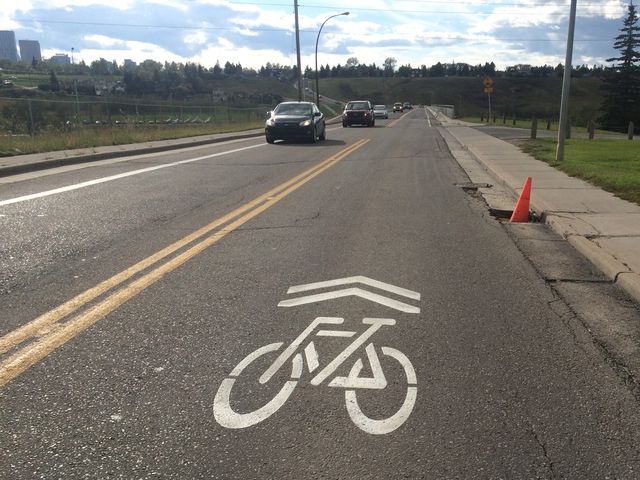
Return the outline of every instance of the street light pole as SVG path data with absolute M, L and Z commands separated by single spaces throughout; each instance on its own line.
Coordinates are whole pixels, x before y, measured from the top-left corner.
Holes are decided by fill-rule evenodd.
M 295 28 L 296 50 L 297 54 L 298 86 L 298 101 L 302 101 L 302 81 L 301 58 L 300 48 L 299 31 L 298 8 L 298 1 L 294 0 L 295 24 Z
M 327 18 L 322 24 L 318 32 L 315 48 L 315 66 L 316 88 L 316 104 L 319 108 L 320 104 L 319 83 L 318 58 L 318 46 L 320 34 L 324 26 L 329 19 L 339 16 L 348 16 L 351 12 L 344 12 L 339 14 L 333 15 Z
M 572 53 L 574 40 L 574 36 L 576 12 L 577 0 L 571 0 L 569 23 L 568 32 L 566 54 L 563 76 L 562 91 L 560 113 L 558 132 L 558 140 L 556 154 L 556 161 L 561 162 L 564 158 L 564 148 L 568 119 L 568 112 L 570 89 L 570 85 L 572 69 Z

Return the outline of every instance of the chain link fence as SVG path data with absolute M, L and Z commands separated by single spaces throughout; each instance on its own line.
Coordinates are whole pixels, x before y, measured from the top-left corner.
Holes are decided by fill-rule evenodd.
M 134 126 L 138 128 L 159 128 L 175 125 L 216 125 L 239 124 L 256 122 L 266 118 L 266 112 L 272 108 L 268 104 L 248 107 L 236 107 L 228 105 L 196 105 L 185 103 L 135 101 L 129 98 L 110 96 L 88 99 L 80 97 L 69 99 L 15 98 L 0 95 L 0 133 L 7 135 L 36 135 L 42 131 L 79 129 L 89 127 L 107 127 Z

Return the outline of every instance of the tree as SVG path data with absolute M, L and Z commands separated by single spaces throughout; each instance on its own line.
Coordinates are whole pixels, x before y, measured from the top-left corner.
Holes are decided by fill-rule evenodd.
M 359 64 L 359 62 L 357 58 L 355 57 L 351 57 L 347 59 L 346 66 L 349 68 L 354 68 L 358 66 Z
M 50 87 L 51 91 L 56 92 L 60 91 L 60 84 L 57 78 L 55 71 L 51 70 L 50 73 Z
M 430 70 L 429 70 L 431 78 L 432 77 L 443 77 L 445 73 L 445 70 L 443 65 L 439 62 L 436 64 L 431 66 Z
M 392 76 L 394 72 L 395 68 L 397 64 L 397 60 L 393 57 L 389 57 L 387 58 L 386 58 L 383 64 L 384 71 L 386 76 Z
M 605 96 L 602 106 L 604 113 L 599 120 L 604 128 L 614 130 L 625 131 L 630 120 L 640 127 L 640 26 L 638 26 L 638 15 L 634 4 L 630 3 L 628 7 L 628 13 L 619 34 L 615 39 L 614 48 L 621 53 L 618 57 L 607 59 L 607 62 L 616 62 L 605 74 L 603 88 Z

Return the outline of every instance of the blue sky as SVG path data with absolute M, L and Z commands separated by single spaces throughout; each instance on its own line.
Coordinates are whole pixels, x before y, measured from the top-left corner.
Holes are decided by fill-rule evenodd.
M 89 62 L 101 57 L 121 63 L 126 57 L 138 62 L 149 58 L 159 61 L 193 61 L 212 67 L 216 61 L 239 63 L 246 67 L 259 67 L 267 62 L 295 65 L 295 53 L 293 0 L 20 0 L 1 0 L 0 29 L 15 30 L 17 39 L 39 40 L 45 58 L 62 51 L 70 54 L 73 46 L 75 60 Z M 382 64 L 387 57 L 395 57 L 400 65 L 410 63 L 413 67 L 451 61 L 474 64 L 494 61 L 499 68 L 520 63 L 539 65 L 564 63 L 569 5 L 568 0 L 543 1 L 536 0 L 361 0 L 342 2 L 336 0 L 299 0 L 302 65 L 313 67 L 317 30 L 327 17 L 348 10 L 351 15 L 332 18 L 323 29 L 319 49 L 319 63 L 335 65 L 355 56 L 361 62 Z M 612 44 L 627 10 L 627 3 L 619 0 L 582 0 L 578 5 L 573 64 L 604 64 L 606 58 L 613 56 Z

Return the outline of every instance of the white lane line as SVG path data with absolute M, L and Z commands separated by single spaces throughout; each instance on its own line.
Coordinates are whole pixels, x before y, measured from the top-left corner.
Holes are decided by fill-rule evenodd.
M 96 179 L 84 182 L 37 193 L 0 201 L 0 206 L 3 206 L 35 199 L 75 190 L 82 188 L 115 180 L 175 166 L 194 162 L 234 153 L 263 146 L 267 144 L 259 144 L 218 153 L 194 158 L 145 168 L 106 177 Z
M 259 137 L 250 137 L 252 138 L 237 139 L 211 144 L 192 146 L 177 149 L 146 154 L 137 154 L 133 151 L 131 155 L 120 157 L 68 165 L 30 172 L 2 177 L 0 177 L 0 185 L 5 184 L 15 183 L 36 178 L 39 178 L 93 167 L 133 161 L 141 159 L 146 160 L 157 157 L 165 157 L 177 153 L 187 153 L 214 147 L 223 147 L 227 145 L 259 139 Z

